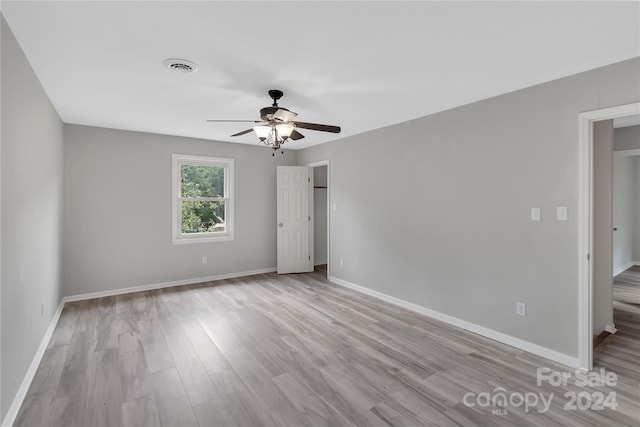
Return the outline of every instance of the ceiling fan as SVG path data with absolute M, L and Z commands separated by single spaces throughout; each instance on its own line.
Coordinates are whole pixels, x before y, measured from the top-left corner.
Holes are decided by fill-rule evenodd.
M 273 99 L 273 105 L 260 109 L 260 120 L 207 120 L 207 122 L 240 122 L 255 123 L 258 125 L 248 129 L 231 135 L 231 137 L 241 136 L 253 131 L 264 144 L 270 146 L 275 150 L 279 149 L 283 143 L 289 139 L 294 140 L 298 140 L 305 137 L 295 129 L 307 129 L 317 131 L 336 133 L 340 133 L 341 129 L 339 126 L 302 122 L 293 120 L 298 114 L 288 109 L 278 106 L 278 101 L 283 95 L 283 91 L 273 89 L 268 91 L 269 96 Z

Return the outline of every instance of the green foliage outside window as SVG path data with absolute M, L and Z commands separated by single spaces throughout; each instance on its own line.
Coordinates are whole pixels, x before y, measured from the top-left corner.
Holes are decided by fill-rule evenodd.
M 181 179 L 181 197 L 189 200 L 182 200 L 182 233 L 220 232 L 225 231 L 224 172 L 224 167 L 208 166 L 181 165 L 180 169 Z M 209 200 L 212 198 L 218 198 L 223 200 Z

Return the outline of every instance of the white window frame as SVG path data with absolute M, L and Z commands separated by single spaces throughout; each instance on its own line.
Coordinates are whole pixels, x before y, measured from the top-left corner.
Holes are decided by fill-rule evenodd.
M 234 159 L 178 154 L 172 154 L 172 244 L 198 243 L 227 241 L 234 240 Z M 198 198 L 201 200 L 207 200 L 211 201 L 224 200 L 225 204 L 225 232 L 182 233 L 182 220 L 181 201 L 194 198 L 182 198 L 180 193 L 181 189 L 181 165 L 205 166 L 220 167 L 224 168 L 224 198 Z

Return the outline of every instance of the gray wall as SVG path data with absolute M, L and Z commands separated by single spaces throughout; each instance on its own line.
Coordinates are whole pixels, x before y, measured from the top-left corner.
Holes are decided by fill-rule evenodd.
M 305 149 L 299 155 L 299 164 L 327 159 L 331 161 L 331 205 L 336 204 L 336 211 L 331 212 L 330 260 L 332 276 L 576 357 L 578 353 L 578 118 L 579 112 L 640 101 L 640 59 L 634 59 L 471 104 L 416 120 Z M 568 222 L 555 221 L 555 207 L 568 206 Z M 530 222 L 530 207 L 541 207 L 542 221 Z M 515 314 L 516 301 L 527 303 L 527 314 L 524 318 Z
M 276 267 L 276 165 L 293 165 L 296 161 L 295 152 L 287 151 L 272 158 L 271 149 L 255 146 L 72 125 L 65 125 L 65 172 L 64 295 L 72 295 L 263 269 Z M 235 240 L 226 242 L 200 243 L 173 245 L 171 241 L 171 153 L 235 158 Z M 208 264 L 202 264 L 202 256 L 208 256 Z
M 613 186 L 613 143 L 614 135 L 613 120 L 604 120 L 593 123 L 593 255 L 592 259 L 593 277 L 593 334 L 600 334 L 606 326 L 613 323 L 612 292 L 613 280 L 612 276 L 613 270 L 612 262 L 613 244 L 612 228 Z
M 4 419 L 60 301 L 61 293 L 61 273 L 63 134 L 63 125 L 3 17 L 1 21 L 1 176 L 1 344 L 1 379 L 0 418 Z
M 614 131 L 614 150 L 616 151 L 636 149 L 640 149 L 640 126 L 630 126 L 626 127 L 616 128 Z

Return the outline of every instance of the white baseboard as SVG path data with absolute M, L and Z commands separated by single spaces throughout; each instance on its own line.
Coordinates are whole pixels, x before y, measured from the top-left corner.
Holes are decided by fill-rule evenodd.
M 534 354 L 568 366 L 573 368 L 577 368 L 579 364 L 578 358 L 499 332 L 467 321 L 432 310 L 383 293 L 360 286 L 336 277 L 330 276 L 329 281 L 338 285 L 343 286 L 393 304 L 461 328 L 474 333 Z
M 5 417 L 2 421 L 1 427 L 11 427 L 15 421 L 16 417 L 31 384 L 54 331 L 64 307 L 64 302 L 61 301 L 56 310 L 42 339 L 40 344 L 28 369 L 9 409 Z
M 276 271 L 275 267 L 272 268 L 268 268 L 234 273 L 230 273 L 203 277 L 151 284 L 111 290 L 94 292 L 67 296 L 62 298 L 63 303 L 104 297 L 151 290 L 160 289 L 170 287 L 194 284 L 213 281 L 268 273 Z
M 634 266 L 640 266 L 640 262 L 638 261 L 632 261 L 626 265 L 620 268 L 619 268 L 613 272 L 613 277 L 614 277 L 630 268 Z

